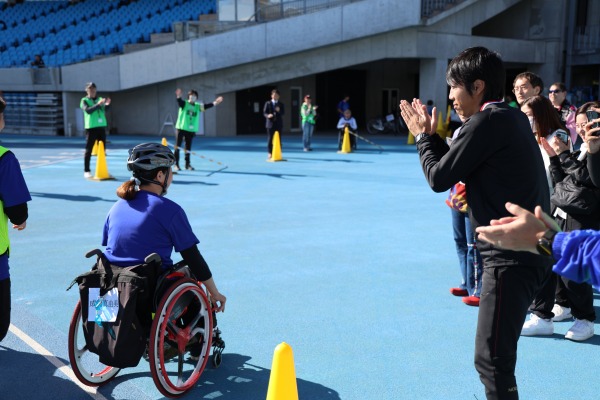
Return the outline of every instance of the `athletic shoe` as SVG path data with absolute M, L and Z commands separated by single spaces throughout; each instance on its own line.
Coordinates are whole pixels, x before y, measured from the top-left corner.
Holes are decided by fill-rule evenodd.
M 524 336 L 537 336 L 552 335 L 554 332 L 554 328 L 553 323 L 551 319 L 543 319 L 532 313 L 529 320 L 525 322 L 522 328 L 521 335 Z
M 195 170 L 194 167 L 190 166 L 192 165 L 188 165 L 184 168 L 187 170 Z
M 174 171 L 179 171 L 181 170 L 179 166 L 178 165 L 174 165 L 173 168 Z
M 466 289 L 456 288 L 451 288 L 450 291 L 451 294 L 455 296 L 461 297 L 468 296 L 468 292 Z
M 91 172 L 86 171 L 85 173 L 84 171 L 84 178 L 88 179 L 92 178 L 92 176 Z
M 560 306 L 559 304 L 555 304 L 552 310 L 554 316 L 552 320 L 555 322 L 559 322 L 568 319 L 572 318 L 571 309 L 571 308 Z
M 579 319 L 575 318 L 575 322 L 573 326 L 569 329 L 565 335 L 565 338 L 570 340 L 577 341 L 584 341 L 590 338 L 594 335 L 594 322 L 587 320 Z
M 467 296 L 462 298 L 462 302 L 466 304 L 467 305 L 477 307 L 479 306 L 480 298 L 476 296 Z

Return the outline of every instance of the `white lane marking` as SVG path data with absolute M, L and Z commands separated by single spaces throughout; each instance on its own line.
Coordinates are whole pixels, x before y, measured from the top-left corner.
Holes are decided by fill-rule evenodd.
M 71 368 L 64 364 L 56 357 L 40 344 L 38 343 L 24 332 L 11 323 L 8 329 L 35 351 L 46 358 L 46 359 L 78 386 L 96 400 L 107 400 L 103 395 L 97 392 L 97 388 L 86 386 L 77 379 Z

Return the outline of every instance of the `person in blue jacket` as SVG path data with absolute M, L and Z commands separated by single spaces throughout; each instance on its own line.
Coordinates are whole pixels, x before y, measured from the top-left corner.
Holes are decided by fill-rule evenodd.
M 27 203 L 31 198 L 18 161 L 14 154 L 5 147 L 0 146 L 0 342 L 6 335 L 10 325 L 11 303 L 11 285 L 8 260 L 10 251 L 10 243 L 8 233 L 8 221 L 12 222 L 12 228 L 20 231 L 26 228 L 26 221 L 28 217 L 28 210 Z M 3 113 L 6 103 L 0 96 L 0 132 L 4 127 L 4 120 Z
M 516 204 L 506 203 L 506 208 L 513 216 L 491 221 L 489 226 L 481 226 L 477 228 L 478 238 L 503 249 L 517 251 L 526 251 L 553 257 L 556 263 L 553 267 L 554 272 L 577 282 L 587 282 L 597 289 L 600 289 L 600 231 L 594 230 L 577 230 L 569 232 L 560 232 L 558 226 L 553 219 L 538 206 L 533 214 Z

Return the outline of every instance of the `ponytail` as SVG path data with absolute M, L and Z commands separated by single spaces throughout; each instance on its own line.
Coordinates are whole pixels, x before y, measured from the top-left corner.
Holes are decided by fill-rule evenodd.
M 130 180 L 125 182 L 116 190 L 116 192 L 117 196 L 125 200 L 132 200 L 135 198 L 137 190 L 139 190 L 139 187 L 136 191 L 136 187 L 137 185 L 135 181 L 136 180 Z

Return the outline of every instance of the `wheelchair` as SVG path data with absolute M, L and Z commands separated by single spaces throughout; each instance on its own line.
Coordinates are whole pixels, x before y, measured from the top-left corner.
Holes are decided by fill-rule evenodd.
M 204 287 L 195 279 L 187 266 L 181 262 L 161 273 L 156 282 L 153 298 L 151 324 L 143 358 L 149 363 L 152 377 L 158 390 L 166 397 L 180 397 L 195 386 L 206 366 L 212 349 L 212 365 L 216 368 L 220 365 L 225 344 L 217 328 L 213 329 L 214 312 Z M 99 362 L 99 356 L 88 349 L 83 327 L 81 299 L 75 307 L 70 323 L 68 339 L 69 359 L 75 376 L 86 386 L 101 386 L 113 380 L 121 369 Z M 160 263 L 160 258 L 156 253 L 146 257 L 144 267 L 156 262 Z M 102 256 L 100 250 L 94 250 L 86 254 L 87 259 L 93 255 Z M 190 357 L 185 357 L 189 351 Z M 196 353 L 192 358 L 191 353 Z

